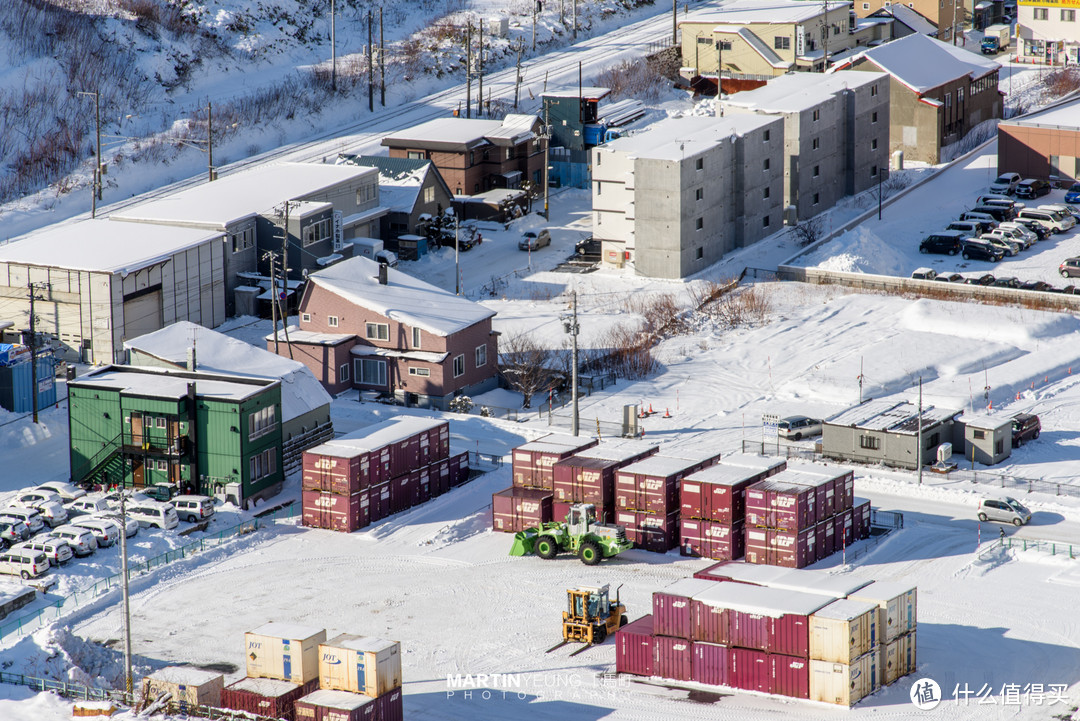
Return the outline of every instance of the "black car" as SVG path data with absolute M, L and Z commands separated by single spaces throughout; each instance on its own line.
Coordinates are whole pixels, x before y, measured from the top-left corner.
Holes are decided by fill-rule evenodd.
M 1002 205 L 978 205 L 969 212 L 985 214 L 995 219 L 999 223 L 1009 221 L 1016 218 L 1017 212 L 1015 208 Z
M 995 279 L 990 285 L 993 287 L 1008 288 L 1019 288 L 1021 285 L 1020 279 L 1013 277 L 1003 277 Z
M 921 242 L 919 249 L 921 253 L 932 253 L 954 255 L 961 252 L 964 235 L 956 231 L 948 231 L 939 233 L 931 234 Z
M 577 242 L 575 246 L 575 254 L 582 256 L 599 256 L 601 253 L 601 242 L 590 236 Z
M 944 282 L 961 283 L 965 282 L 964 277 L 958 273 L 938 274 L 935 279 L 937 281 Z
M 1053 287 L 1049 284 L 1045 282 L 1037 280 L 1032 280 L 1021 283 L 1019 287 L 1020 289 L 1047 292 L 1052 291 Z
M 963 244 L 962 255 L 965 260 L 986 260 L 992 262 L 999 262 L 1004 256 L 1004 251 L 987 243 L 972 241 L 968 241 Z
M 1017 197 L 1026 198 L 1036 198 L 1044 196 L 1048 194 L 1052 191 L 1052 186 L 1047 181 L 1039 179 L 1024 179 L 1017 187 L 1015 193 Z
M 968 284 L 984 286 L 989 286 L 993 284 L 996 278 L 991 274 L 983 274 L 979 276 L 966 277 L 963 283 Z
M 1044 240 L 1049 236 L 1050 232 L 1042 225 L 1037 221 L 1027 218 L 1017 218 L 1013 221 L 1024 226 L 1029 230 L 1036 234 L 1038 240 Z

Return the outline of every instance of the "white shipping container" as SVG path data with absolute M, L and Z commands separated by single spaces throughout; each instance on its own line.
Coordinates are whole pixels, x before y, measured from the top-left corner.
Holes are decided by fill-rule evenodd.
M 352 692 L 374 697 L 378 697 L 402 686 L 400 643 L 379 638 L 342 634 L 320 645 L 318 671 L 320 688 Z
M 879 644 L 891 641 L 901 635 L 915 630 L 917 626 L 917 590 L 915 586 L 903 583 L 876 581 L 849 595 L 848 599 L 873 602 L 880 607 L 879 633 L 881 637 Z
M 893 639 L 881 647 L 881 685 L 888 685 L 916 670 L 917 662 L 917 647 L 916 630 Z
M 858 658 L 870 652 L 879 644 L 878 633 L 879 607 L 872 602 L 842 599 L 833 602 L 811 615 L 810 620 L 809 654 L 811 659 L 844 664 L 852 663 Z
M 319 645 L 327 640 L 325 629 L 295 624 L 269 623 L 245 634 L 246 646 L 247 677 L 278 679 L 303 685 L 319 676 Z
M 221 707 L 221 694 L 224 684 L 222 674 L 189 667 L 175 666 L 158 670 L 143 679 L 143 695 L 152 700 L 164 693 L 171 695 L 171 702 L 183 710 L 195 706 L 208 706 Z
M 851 707 L 864 697 L 873 693 L 880 687 L 878 670 L 879 656 L 876 649 L 855 659 L 850 664 L 829 662 L 811 659 L 809 663 L 809 696 L 811 700 Z

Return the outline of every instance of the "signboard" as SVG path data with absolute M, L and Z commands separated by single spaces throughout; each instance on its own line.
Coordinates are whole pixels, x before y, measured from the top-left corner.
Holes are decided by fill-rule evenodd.
M 1041 7 L 1076 8 L 1080 8 L 1080 0 L 1018 0 L 1018 5 L 1022 6 Z
M 342 211 L 333 211 L 333 249 L 336 251 L 343 249 L 343 215 Z

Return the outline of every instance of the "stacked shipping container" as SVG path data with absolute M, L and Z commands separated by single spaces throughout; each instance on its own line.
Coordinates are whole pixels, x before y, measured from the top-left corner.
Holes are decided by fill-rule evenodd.
M 370 637 L 343 634 L 319 645 L 318 681 L 320 689 L 296 701 L 296 721 L 403 721 L 401 652 L 399 642 Z
M 597 445 L 598 439 L 552 434 L 518 447 L 512 451 L 512 470 L 513 486 L 494 494 L 492 500 L 492 526 L 493 530 L 513 533 L 548 522 L 565 519 L 565 510 L 562 516 L 554 515 L 553 501 L 554 476 L 553 467 L 557 462 Z
M 306 526 L 351 532 L 442 494 L 468 478 L 467 452 L 451 451 L 447 421 L 403 416 L 324 443 L 303 453 L 302 493 L 303 497 L 303 522 Z
M 268 623 L 245 635 L 245 650 L 247 677 L 227 686 L 221 691 L 220 698 L 222 707 L 290 721 L 294 721 L 294 707 L 297 700 L 318 688 L 318 662 L 319 644 L 325 641 L 326 634 L 324 629 L 292 624 Z
M 880 684 L 887 685 L 914 671 L 916 666 L 917 592 L 915 587 L 904 583 L 878 581 L 861 588 L 849 597 L 854 600 L 869 602 L 878 607 L 879 618 L 878 623 L 879 633 L 882 638 L 879 653 Z
M 601 442 L 570 457 L 557 462 L 552 466 L 554 495 L 553 512 L 556 521 L 565 517 L 572 503 L 595 503 L 597 520 L 608 523 L 615 522 L 615 476 L 620 469 L 658 453 L 659 446 L 636 440 L 616 439 Z M 630 528 L 626 533 L 630 538 Z
M 632 463 L 618 470 L 615 477 L 615 522 L 625 527 L 627 536 L 638 547 L 657 552 L 665 553 L 678 545 L 680 510 L 679 492 L 681 480 L 691 473 L 715 463 L 719 456 L 714 456 L 703 459 L 691 459 L 657 454 Z

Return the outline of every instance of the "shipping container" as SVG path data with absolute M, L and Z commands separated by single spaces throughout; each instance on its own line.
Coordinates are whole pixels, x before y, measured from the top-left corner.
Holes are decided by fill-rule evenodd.
M 781 458 L 741 452 L 724 455 L 721 461 L 724 465 L 748 468 L 761 473 L 762 479 L 772 477 L 787 467 L 787 461 Z
M 745 532 L 744 523 L 729 524 L 717 521 L 697 520 L 684 520 L 680 522 L 679 548 L 682 555 L 704 557 L 719 560 L 731 560 L 741 558 L 745 552 Z
M 376 721 L 377 701 L 371 697 L 340 690 L 320 689 L 297 700 L 295 704 L 295 721 Z
M 890 685 L 898 679 L 915 671 L 917 664 L 917 631 L 913 630 L 889 641 L 879 647 L 881 651 L 881 685 Z
M 795 657 L 782 654 L 771 653 L 769 659 L 772 669 L 772 684 L 770 688 L 770 693 L 795 698 L 808 699 L 810 694 L 809 661 L 806 657 Z
M 756 565 L 739 562 L 721 562 L 695 573 L 693 578 L 721 581 L 732 581 L 827 596 L 832 599 L 842 599 L 871 583 L 869 579 L 847 574 L 836 574 L 826 571 L 803 569 L 786 569 L 778 567 Z
M 742 521 L 745 517 L 747 489 L 764 478 L 764 471 L 729 465 L 724 461 L 691 474 L 682 479 L 679 492 L 681 513 L 684 518 L 716 521 L 730 523 Z
M 465 483 L 470 479 L 471 469 L 470 471 L 468 451 L 462 451 L 459 452 L 455 450 L 448 459 L 449 463 L 450 487 L 456 487 Z
M 640 511 L 621 510 L 615 513 L 615 523 L 625 527 L 626 537 L 634 543 L 635 547 L 654 552 L 665 553 L 679 545 L 679 515 L 677 511 L 666 514 L 656 514 Z
M 768 581 L 788 573 L 786 569 L 769 566 L 757 565 L 736 561 L 722 561 L 693 574 L 693 577 L 716 581 L 731 581 L 762 586 L 768 585 Z
M 655 651 L 654 674 L 663 678 L 682 681 L 691 681 L 693 674 L 693 642 L 686 638 L 680 638 L 656 635 L 653 640 Z
M 853 510 L 849 509 L 836 514 L 832 519 L 834 526 L 834 552 L 845 549 L 853 543 L 855 539 L 853 520 Z
M 610 506 L 614 509 L 614 481 L 616 472 L 623 464 L 619 461 L 591 457 L 579 454 L 555 463 L 552 467 L 554 500 L 558 502 L 573 503 L 594 503 L 598 508 Z
M 852 507 L 854 471 L 851 469 L 799 460 L 795 460 L 788 463 L 788 469 L 811 476 L 816 476 L 825 480 L 825 485 L 829 490 L 827 504 L 827 513 L 819 521 Z
M 403 695 L 401 689 L 396 689 L 375 699 L 376 712 L 375 715 L 375 721 L 403 721 L 404 717 L 403 710 Z
M 304 526 L 331 530 L 348 533 L 368 526 L 370 522 L 370 489 L 346 496 L 305 489 L 302 493 L 302 521 Z
M 416 473 L 419 475 L 417 488 L 418 494 L 418 503 L 423 504 L 432 498 L 431 487 L 431 466 L 427 466 L 420 468 Z
M 419 503 L 419 471 L 413 471 L 390 481 L 390 508 L 391 514 L 400 512 L 411 508 Z
M 395 641 L 355 635 L 343 634 L 319 645 L 318 676 L 321 688 L 353 692 L 373 697 L 379 697 L 401 686 L 402 680 L 400 644 Z
M 862 540 L 870 537 L 871 523 L 871 505 L 869 500 L 855 497 L 853 507 L 853 523 L 856 540 Z
M 745 560 L 749 563 L 754 564 L 769 564 L 770 553 L 769 555 L 768 533 L 767 529 L 746 525 L 744 531 L 745 538 L 744 549 Z
M 654 676 L 655 645 L 653 639 L 653 615 L 647 615 L 619 629 L 616 635 L 616 672 L 644 676 Z
M 57 403 L 55 358 L 51 353 L 39 351 L 35 361 L 31 363 L 28 347 L 26 352 L 20 353 L 11 365 L 0 365 L 0 407 L 15 413 L 31 412 L 34 408 L 34 385 L 35 379 L 37 384 L 37 408 L 42 411 Z
M 847 469 L 837 476 L 835 484 L 839 505 L 837 510 L 846 510 L 852 508 L 854 499 L 854 470 Z
M 302 453 L 302 489 L 328 492 L 340 495 L 351 495 L 368 487 L 373 481 L 371 470 L 371 450 L 363 444 L 356 446 L 345 443 L 326 442 Z
M 224 685 L 222 674 L 185 666 L 172 666 L 159 669 L 143 679 L 143 696 L 152 701 L 162 694 L 168 694 L 172 697 L 170 703 L 183 714 L 199 706 L 221 707 L 221 696 Z
M 566 522 L 572 504 L 558 502 L 553 500 L 552 505 L 552 520 L 558 522 Z M 542 490 L 540 489 L 532 489 L 535 490 Z
M 713 643 L 699 642 L 694 642 L 692 650 L 692 680 L 697 683 L 720 686 L 730 686 L 729 669 L 729 662 L 730 650 L 727 646 Z
M 327 640 L 325 629 L 296 624 L 270 622 L 263 625 L 245 634 L 247 676 L 278 679 L 302 684 L 319 677 L 319 645 Z
M 295 701 L 319 689 L 317 677 L 303 685 L 276 679 L 247 677 L 227 686 L 221 692 L 221 704 L 223 708 L 246 712 L 254 715 L 287 721 L 295 721 Z
M 691 600 L 691 638 L 696 641 L 727 645 L 731 643 L 730 625 L 731 621 L 731 611 L 721 602 L 713 601 L 711 597 L 716 594 L 716 588 L 711 588 L 695 595 Z M 717 587 L 723 584 L 717 583 Z
M 880 686 L 878 665 L 879 661 L 878 654 L 876 650 L 851 661 L 850 664 L 838 663 L 811 659 L 809 663 L 810 669 L 810 700 L 851 707 L 866 696 L 875 692 Z
M 617 509 L 636 510 L 665 514 L 679 510 L 679 484 L 681 479 L 702 467 L 702 462 L 683 458 L 677 458 L 658 454 L 630 464 L 617 471 L 615 482 L 615 500 Z
M 811 526 L 798 531 L 788 531 L 772 529 L 766 529 L 769 564 L 789 568 L 802 568 L 816 561 L 815 527 Z
M 533 528 L 552 521 L 552 492 L 538 489 L 511 487 L 492 495 L 492 528 L 496 531 L 516 533 L 527 528 Z
M 449 427 L 447 421 L 410 416 L 400 416 L 328 441 L 305 452 L 303 488 L 310 490 L 329 490 L 343 495 L 405 475 L 423 465 L 446 457 L 449 450 Z M 427 438 L 429 460 L 421 462 L 421 437 Z
M 837 548 L 835 541 L 835 521 L 831 518 L 823 521 L 815 526 L 815 537 L 817 549 L 817 558 L 822 559 L 826 558 L 834 553 Z
M 878 632 L 881 639 L 879 643 L 888 642 L 903 634 L 915 630 L 917 625 L 917 592 L 915 586 L 899 582 L 876 581 L 849 595 L 851 599 L 871 602 L 879 606 L 881 615 L 879 621 Z
M 847 664 L 853 663 L 855 659 L 870 653 L 878 644 L 878 607 L 873 603 L 848 599 L 839 599 L 816 611 L 810 618 L 810 657 L 816 660 Z
M 658 635 L 690 639 L 692 630 L 691 599 L 697 594 L 708 590 L 716 584 L 710 581 L 690 578 L 680 580 L 653 594 L 653 614 L 654 632 Z
M 729 649 L 729 685 L 736 688 L 764 693 L 771 693 L 772 681 L 772 665 L 769 659 L 769 654 L 764 651 L 735 647 Z
M 553 490 L 552 466 L 558 461 L 571 456 L 585 449 L 598 445 L 598 439 L 555 434 L 551 434 L 513 449 L 512 454 L 512 473 L 513 485 L 520 487 L 529 487 Z
M 443 459 L 432 464 L 430 468 L 431 497 L 434 498 L 448 492 L 451 486 L 450 479 L 450 459 Z
M 783 471 L 772 477 L 751 485 L 746 491 L 746 518 L 747 526 L 765 527 L 786 530 L 801 530 L 816 523 L 816 512 L 815 508 L 816 488 L 787 480 L 791 476 L 802 478 L 802 474 L 794 474 L 788 471 Z
M 388 481 L 377 485 L 369 489 L 369 519 L 370 523 L 374 523 L 391 515 L 391 482 Z

